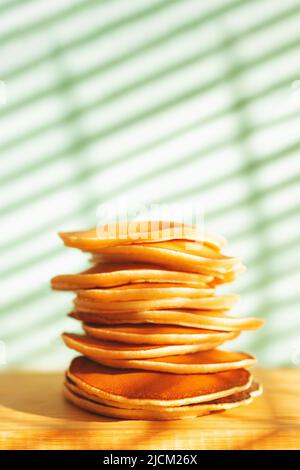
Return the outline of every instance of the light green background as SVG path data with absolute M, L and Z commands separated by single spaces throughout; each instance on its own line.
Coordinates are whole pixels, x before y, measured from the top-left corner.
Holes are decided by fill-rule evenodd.
M 79 325 L 64 316 L 71 308 L 71 295 L 49 291 L 49 280 L 54 274 L 80 270 L 88 260 L 80 252 L 64 249 L 56 234 L 59 230 L 85 228 L 97 223 L 97 208 L 105 202 L 114 204 L 121 198 L 145 203 L 180 202 L 192 204 L 204 211 L 206 224 L 230 239 L 229 251 L 242 257 L 249 269 L 233 287 L 243 296 L 236 313 L 267 318 L 266 326 L 258 332 L 244 334 L 235 345 L 257 355 L 262 365 L 296 365 L 300 363 L 299 262 L 300 135 L 300 0 L 235 1 L 231 0 L 124 0 L 96 1 L 88 0 L 0 1 L 0 102 L 1 263 L 1 300 L 0 335 L 3 367 L 64 368 L 72 354 L 62 345 L 59 335 L 65 329 L 76 329 Z

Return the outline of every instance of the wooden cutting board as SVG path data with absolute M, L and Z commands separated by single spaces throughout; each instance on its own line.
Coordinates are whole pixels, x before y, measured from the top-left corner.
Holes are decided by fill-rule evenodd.
M 263 383 L 265 391 L 262 397 L 256 399 L 253 404 L 224 413 L 188 420 L 163 422 L 115 420 L 96 416 L 77 409 L 63 399 L 61 392 L 63 373 L 3 373 L 0 377 L 0 449 L 9 449 L 167 449 L 300 449 L 300 370 L 257 370 L 254 375 Z

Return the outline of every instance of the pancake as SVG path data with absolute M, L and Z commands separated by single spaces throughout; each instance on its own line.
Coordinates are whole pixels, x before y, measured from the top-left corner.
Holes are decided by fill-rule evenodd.
M 212 374 L 174 374 L 109 368 L 92 361 L 83 356 L 79 356 L 72 360 L 66 376 L 82 390 L 90 394 L 96 395 L 98 398 L 133 405 L 179 406 L 205 402 L 228 396 L 246 390 L 252 384 L 252 377 L 248 370 L 238 369 Z
M 65 343 L 69 348 L 73 349 L 91 359 L 104 364 L 106 360 L 119 360 L 132 359 L 155 358 L 163 356 L 169 356 L 193 353 L 199 351 L 215 348 L 221 342 L 213 341 L 201 344 L 194 344 L 160 345 L 136 344 L 132 345 L 126 344 L 126 343 L 96 339 L 86 335 L 79 335 L 77 334 L 63 333 L 63 339 Z
M 191 298 L 208 297 L 213 295 L 214 289 L 201 286 L 189 287 L 164 283 L 160 284 L 152 283 L 142 283 L 138 285 L 131 284 L 107 289 L 91 289 L 80 291 L 78 291 L 78 297 L 91 300 L 109 302 L 109 303 L 116 302 L 123 302 L 139 300 L 166 299 L 169 298 L 181 298 L 179 297 Z
M 176 263 L 174 259 L 171 264 L 157 261 L 151 261 L 152 265 L 159 269 L 169 271 L 175 271 L 184 272 L 190 274 L 213 277 L 213 279 L 210 283 L 211 285 L 222 284 L 234 281 L 237 277 L 238 274 L 244 272 L 246 268 L 240 262 L 236 262 L 236 264 L 229 269 L 215 271 L 204 267 L 200 269 L 191 267 L 185 263 Z M 133 263 L 141 265 L 147 262 L 139 260 L 139 256 L 134 259 L 133 253 L 121 254 L 121 252 L 116 252 L 110 251 L 109 254 L 105 253 L 97 254 L 93 253 L 90 260 L 92 264 L 104 264 L 111 265 L 120 263 L 125 264 Z M 150 249 L 153 245 L 149 245 Z M 124 247 L 116 247 L 120 249 Z M 174 253 L 174 254 L 176 258 L 176 253 Z
M 224 261 L 225 265 L 236 265 L 237 261 L 241 262 L 238 258 L 226 255 L 219 251 L 217 251 L 211 247 L 207 246 L 203 242 L 174 239 L 174 240 L 154 242 L 149 243 L 146 245 L 147 247 L 164 249 L 182 253 L 187 253 L 191 255 L 194 255 L 213 260 L 217 260 L 220 262 Z M 141 245 L 145 245 L 144 243 Z
M 98 263 L 97 265 L 79 274 L 67 274 L 54 277 L 51 282 L 52 288 L 59 290 L 70 290 L 114 287 L 124 285 L 133 284 L 138 285 L 141 283 L 166 283 L 179 284 L 187 286 L 198 286 L 207 284 L 213 281 L 213 276 L 196 274 L 177 271 L 159 269 L 157 266 L 152 266 L 149 264 L 142 264 L 126 263 L 122 264 Z
M 212 281 L 208 284 L 213 287 L 219 284 L 223 284 L 232 282 L 236 280 L 239 274 L 245 272 L 246 268 L 243 264 L 239 264 L 235 266 L 233 270 L 226 272 L 228 273 L 219 274 L 215 274 L 213 281 Z
M 257 396 L 262 392 L 258 387 L 242 392 L 231 395 L 227 397 L 200 404 L 176 407 L 154 408 L 122 408 L 102 403 L 94 399 L 89 398 L 79 389 L 71 383 L 66 382 L 64 389 L 64 394 L 67 400 L 79 407 L 90 412 L 113 418 L 141 420 L 169 420 L 193 418 L 231 409 L 243 405 L 249 405 L 253 400 L 254 396 Z
M 91 291 L 80 291 L 75 299 L 74 303 L 76 310 L 85 312 L 98 313 L 105 312 L 107 315 L 110 311 L 113 314 L 119 313 L 140 312 L 149 310 L 180 309 L 193 309 L 198 310 L 202 309 L 213 310 L 222 310 L 229 309 L 236 303 L 239 298 L 236 294 L 229 294 L 217 297 L 207 296 L 196 298 L 192 298 L 180 297 L 145 300 L 121 301 L 97 300 L 93 297 L 94 293 L 90 294 Z
M 192 406 L 196 405 L 188 405 L 174 406 L 170 407 L 165 405 L 153 404 L 149 405 L 128 403 L 123 401 L 121 402 L 105 399 L 107 398 L 100 398 L 96 395 L 88 392 L 80 388 L 66 376 L 65 382 L 65 386 L 78 395 L 96 402 L 102 404 L 118 408 L 137 409 L 158 410 L 169 409 L 188 410 Z M 233 401 L 233 397 L 236 400 L 239 395 L 239 398 L 243 397 L 245 398 L 250 392 L 252 397 L 259 396 L 263 388 L 256 382 L 252 381 L 248 388 L 241 392 L 236 393 L 225 397 L 201 403 L 201 405 L 205 405 L 215 403 L 224 403 L 229 401 Z
M 219 331 L 230 331 L 253 330 L 257 329 L 262 326 L 264 320 L 257 318 L 238 318 L 225 315 L 221 312 L 216 315 L 209 311 L 196 311 L 164 310 L 156 311 L 133 312 L 124 314 L 115 314 L 95 313 L 76 311 L 71 313 L 72 317 L 85 322 L 99 324 L 138 324 L 142 323 L 161 324 L 176 325 L 204 329 L 213 329 Z
M 214 259 L 179 251 L 156 247 L 148 244 L 150 246 L 139 244 L 141 245 L 117 246 L 99 249 L 98 251 L 92 251 L 92 253 L 101 253 L 105 260 L 111 261 L 118 260 L 118 262 L 138 262 L 155 264 L 167 268 L 175 269 L 188 272 L 212 275 L 222 275 L 233 270 L 235 266 L 239 266 L 240 262 L 237 258 L 219 259 Z M 100 258 L 96 256 L 94 259 L 97 262 Z
M 232 331 L 228 332 L 184 327 L 167 325 L 161 325 L 141 324 L 136 326 L 128 324 L 122 325 L 96 325 L 84 322 L 83 327 L 86 333 L 90 336 L 106 340 L 135 344 L 195 344 L 203 344 L 215 341 L 221 343 L 225 342 L 237 337 L 238 333 Z
M 128 222 L 121 222 L 113 224 L 106 224 L 86 231 L 68 232 L 64 232 L 58 233 L 65 245 L 70 247 L 77 248 L 83 251 L 92 251 L 106 247 L 121 245 L 128 245 L 142 243 L 147 243 L 177 239 L 194 240 L 200 241 L 213 248 L 219 250 L 226 244 L 226 240 L 219 235 L 209 232 L 201 230 L 197 227 L 177 222 L 167 221 L 130 221 Z
M 120 360 L 112 359 L 106 356 L 96 358 L 95 355 L 91 356 L 85 353 L 87 357 L 107 366 L 117 368 L 126 368 L 147 370 L 177 374 L 206 374 L 244 368 L 254 365 L 256 361 L 252 356 L 244 353 L 223 351 L 223 350 L 212 349 L 191 354 L 177 355 L 144 359 L 124 359 Z

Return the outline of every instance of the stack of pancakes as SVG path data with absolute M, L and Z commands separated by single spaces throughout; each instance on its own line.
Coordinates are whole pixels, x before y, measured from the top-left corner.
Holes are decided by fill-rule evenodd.
M 99 414 L 118 418 L 135 419 L 175 419 L 198 416 L 228 409 L 251 402 L 253 397 L 260 394 L 261 389 L 246 368 L 255 364 L 255 358 L 242 352 L 228 352 L 218 348 L 226 341 L 236 338 L 242 330 L 256 329 L 262 324 L 261 320 L 252 318 L 239 318 L 229 315 L 229 311 L 238 298 L 235 294 L 216 295 L 216 289 L 220 285 L 234 280 L 243 267 L 238 258 L 227 256 L 222 253 L 225 239 L 184 224 L 165 222 L 136 222 L 108 225 L 87 231 L 60 233 L 65 245 L 92 253 L 93 267 L 79 274 L 58 275 L 52 281 L 52 288 L 60 290 L 70 290 L 76 292 L 72 317 L 83 322 L 84 335 L 65 333 L 63 338 L 66 345 L 82 354 L 73 360 L 67 373 L 64 391 L 68 400 L 80 407 Z

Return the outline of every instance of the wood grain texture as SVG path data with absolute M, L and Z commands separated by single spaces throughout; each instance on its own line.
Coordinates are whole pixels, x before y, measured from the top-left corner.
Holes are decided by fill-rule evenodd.
M 0 377 L 0 449 L 174 449 L 300 449 L 300 370 L 256 370 L 255 375 L 264 385 L 264 395 L 255 400 L 253 404 L 220 414 L 189 420 L 164 422 L 146 421 L 125 421 L 98 417 L 75 408 L 64 400 L 61 393 L 63 377 L 63 373 L 3 373 Z

